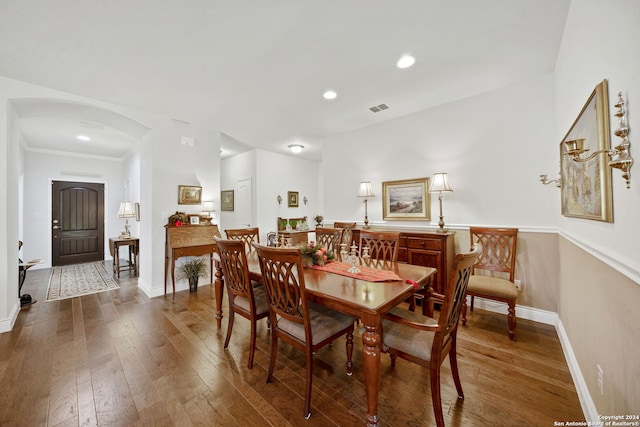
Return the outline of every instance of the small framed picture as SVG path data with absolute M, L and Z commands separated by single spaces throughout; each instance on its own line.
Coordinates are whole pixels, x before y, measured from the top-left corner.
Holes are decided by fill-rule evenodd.
M 288 207 L 299 207 L 299 202 L 298 198 L 299 194 L 298 192 L 290 191 L 288 191 Z
M 224 211 L 234 211 L 234 190 L 222 190 L 221 193 L 221 210 Z
M 198 215 L 191 215 L 189 218 L 190 224 L 193 225 L 199 225 L 200 223 L 200 216 Z

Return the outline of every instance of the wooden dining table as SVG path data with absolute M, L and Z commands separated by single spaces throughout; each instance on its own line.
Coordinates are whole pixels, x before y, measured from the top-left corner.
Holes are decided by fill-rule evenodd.
M 371 267 L 394 271 L 402 280 L 378 282 L 372 282 L 312 268 L 304 268 L 304 275 L 307 298 L 326 307 L 358 317 L 363 325 L 362 344 L 363 376 L 367 401 L 366 426 L 380 426 L 380 419 L 378 412 L 378 397 L 380 385 L 381 325 L 382 316 L 418 291 L 430 291 L 432 278 L 436 272 L 434 268 L 395 262 L 373 263 L 369 261 L 365 263 Z M 216 270 L 215 290 L 217 327 L 220 328 L 223 316 L 222 311 L 222 301 L 224 289 L 224 280 L 218 256 L 214 254 Z M 247 254 L 248 267 L 253 280 L 261 281 L 262 277 L 257 254 L 253 251 Z M 364 260 L 359 260 L 357 264 L 365 264 Z

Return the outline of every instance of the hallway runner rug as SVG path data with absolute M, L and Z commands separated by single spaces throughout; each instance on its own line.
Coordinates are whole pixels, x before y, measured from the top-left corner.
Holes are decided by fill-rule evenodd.
M 103 262 L 88 263 L 53 267 L 49 283 L 47 294 L 47 301 L 66 299 L 90 294 L 97 293 L 119 288 L 118 284 L 112 277 L 106 269 Z

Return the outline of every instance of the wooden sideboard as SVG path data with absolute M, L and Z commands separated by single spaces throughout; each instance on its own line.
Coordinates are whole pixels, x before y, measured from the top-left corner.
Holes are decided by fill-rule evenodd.
M 453 260 L 455 253 L 455 247 L 454 242 L 455 232 L 418 231 L 414 230 L 386 228 L 376 228 L 372 227 L 369 231 L 399 231 L 400 237 L 398 256 L 398 261 L 411 264 L 436 268 L 437 272 L 433 279 L 432 284 L 433 289 L 439 293 L 443 293 L 445 287 L 449 279 L 449 274 L 453 264 Z M 354 227 L 352 240 L 358 244 L 360 239 L 360 233 L 361 229 Z
M 166 230 L 165 249 L 165 262 L 164 293 L 166 296 L 168 272 L 171 271 L 171 277 L 173 288 L 173 295 L 175 298 L 175 262 L 179 257 L 209 255 L 210 259 L 210 268 L 211 280 L 213 284 L 213 255 L 216 251 L 216 245 L 213 236 L 222 237 L 217 225 L 211 224 L 207 224 L 195 225 L 187 224 L 177 227 L 173 224 L 168 224 L 164 226 Z M 169 259 L 171 261 L 169 270 Z

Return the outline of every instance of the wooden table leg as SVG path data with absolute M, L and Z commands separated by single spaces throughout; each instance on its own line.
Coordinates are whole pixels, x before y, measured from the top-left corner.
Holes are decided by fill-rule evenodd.
M 114 252 L 115 255 L 114 260 L 114 267 L 116 271 L 115 271 L 117 275 L 118 279 L 120 276 L 119 255 L 119 246 L 116 242 Z
M 377 427 L 381 424 L 377 413 L 378 403 L 378 398 L 380 383 L 380 337 L 380 327 L 379 325 L 380 319 L 374 318 L 362 319 L 365 329 L 362 337 L 363 343 L 363 371 L 367 403 L 366 426 L 373 427 Z
M 217 328 L 220 329 L 222 321 L 223 316 L 222 311 L 222 301 L 224 290 L 224 280 L 221 266 L 217 260 L 215 264 L 216 270 L 215 275 L 216 279 L 214 284 L 216 311 L 215 315 Z

